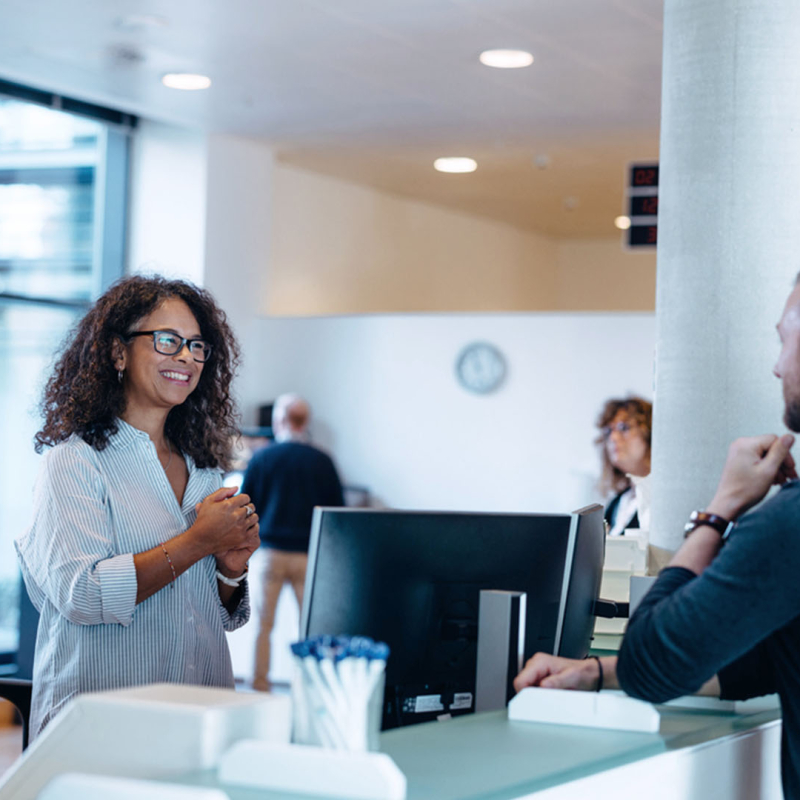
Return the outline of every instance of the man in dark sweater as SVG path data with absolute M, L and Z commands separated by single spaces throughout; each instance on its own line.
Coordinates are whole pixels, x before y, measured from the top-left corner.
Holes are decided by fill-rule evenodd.
M 715 691 L 726 699 L 742 699 L 777 692 L 781 700 L 783 720 L 781 769 L 784 794 L 787 800 L 800 798 L 800 517 L 800 487 L 790 449 L 795 437 L 768 435 L 733 442 L 717 491 L 708 508 L 690 523 L 688 537 L 630 619 L 618 658 L 601 658 L 608 688 L 618 685 L 630 695 L 652 702 L 664 702 L 702 689 Z M 787 428 L 800 433 L 800 286 L 795 284 L 777 329 L 783 346 L 774 372 L 782 381 Z M 537 654 L 514 682 L 518 689 L 531 685 L 588 689 L 597 688 L 601 670 L 595 658 L 583 663 Z M 775 496 L 749 514 L 744 513 L 764 497 L 772 484 L 785 484 Z M 739 520 L 732 531 L 728 522 Z
M 291 583 L 301 609 L 313 510 L 315 506 L 344 506 L 342 486 L 331 457 L 308 443 L 309 405 L 298 395 L 283 395 L 275 401 L 272 422 L 276 443 L 260 450 L 252 458 L 243 481 L 242 492 L 249 495 L 259 516 L 259 529 L 264 557 L 263 594 L 259 632 L 256 645 L 253 688 L 263 691 L 269 691 L 270 641 L 278 599 L 284 584 Z

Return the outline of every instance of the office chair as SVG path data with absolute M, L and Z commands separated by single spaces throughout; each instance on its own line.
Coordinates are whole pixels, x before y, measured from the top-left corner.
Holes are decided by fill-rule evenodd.
M 16 660 L 16 670 L 11 677 L 0 677 L 0 698 L 10 701 L 18 710 L 22 721 L 22 749 L 26 750 L 29 740 L 29 723 L 32 695 L 32 677 L 36 634 L 39 616 L 28 595 L 20 574 L 19 583 L 20 591 L 19 644 Z
M 22 747 L 23 751 L 27 748 L 29 739 L 29 722 L 31 706 L 32 684 L 31 680 L 11 678 L 0 678 L 0 698 L 8 700 L 18 709 L 22 719 Z

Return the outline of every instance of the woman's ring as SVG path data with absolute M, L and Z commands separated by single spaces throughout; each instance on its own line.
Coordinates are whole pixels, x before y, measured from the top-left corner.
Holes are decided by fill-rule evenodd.
M 254 509 L 252 505 L 250 504 L 249 504 L 245 506 L 246 512 L 246 517 L 249 517 L 253 512 L 254 514 Z

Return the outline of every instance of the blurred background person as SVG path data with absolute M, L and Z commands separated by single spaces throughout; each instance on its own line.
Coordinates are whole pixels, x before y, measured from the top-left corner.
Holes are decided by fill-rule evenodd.
M 649 504 L 646 500 L 646 487 L 641 480 L 649 475 L 651 462 L 652 404 L 643 398 L 632 396 L 625 398 L 612 398 L 606 402 L 597 420 L 600 434 L 596 441 L 600 446 L 602 463 L 602 473 L 599 486 L 604 495 L 614 494 L 606 507 L 604 516 L 608 527 L 608 534 L 614 536 L 623 534 L 626 528 L 648 528 L 649 514 Z M 648 519 L 642 519 L 646 503 Z
M 278 601 L 283 585 L 290 583 L 301 609 L 312 518 L 314 506 L 344 506 L 342 485 L 332 459 L 309 442 L 310 407 L 303 398 L 295 394 L 284 394 L 277 398 L 273 407 L 272 422 L 275 443 L 256 452 L 249 464 L 243 481 L 242 492 L 249 495 L 259 515 L 263 562 L 263 590 L 260 614 L 260 627 L 255 648 L 253 688 L 259 691 L 269 691 L 270 641 Z

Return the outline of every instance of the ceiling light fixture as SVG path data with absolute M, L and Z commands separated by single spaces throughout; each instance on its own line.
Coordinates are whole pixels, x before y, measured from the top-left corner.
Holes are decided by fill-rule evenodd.
M 158 28 L 166 27 L 169 23 L 165 17 L 151 14 L 142 14 L 132 13 L 119 18 L 116 23 L 119 28 L 130 30 L 136 30 Z
M 162 78 L 162 83 L 169 88 L 190 91 L 206 89 L 211 85 L 211 79 L 204 75 L 188 73 L 167 73 Z
M 467 173 L 474 172 L 477 168 L 477 163 L 474 159 L 465 157 L 445 157 L 434 160 L 434 168 L 438 171 L 446 173 Z
M 485 65 L 490 67 L 506 69 L 512 69 L 521 68 L 529 66 L 533 63 L 534 59 L 533 55 L 527 51 L 517 50 L 498 49 L 483 51 L 479 57 L 480 62 Z
M 621 230 L 628 230 L 631 225 L 631 221 L 629 217 L 624 215 L 615 217 L 614 223 L 617 228 Z

